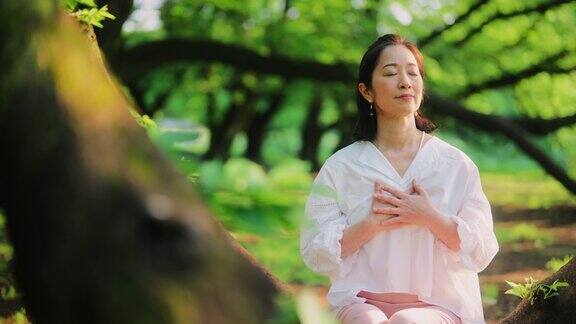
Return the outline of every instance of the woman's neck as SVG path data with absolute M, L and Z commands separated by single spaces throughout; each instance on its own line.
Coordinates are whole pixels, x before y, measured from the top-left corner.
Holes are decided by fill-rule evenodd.
M 417 129 L 414 118 L 410 118 L 394 119 L 395 120 L 379 118 L 378 123 L 377 132 L 373 141 L 380 150 L 389 151 L 389 150 L 396 151 L 401 151 L 412 147 L 413 146 L 418 144 L 422 135 L 420 130 Z

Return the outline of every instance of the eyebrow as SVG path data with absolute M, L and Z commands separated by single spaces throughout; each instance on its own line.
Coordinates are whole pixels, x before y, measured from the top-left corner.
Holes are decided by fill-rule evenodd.
M 389 63 L 385 65 L 381 68 L 385 68 L 391 66 L 398 66 L 398 64 L 396 63 Z M 410 66 L 416 66 L 417 68 L 417 64 L 411 63 L 406 64 Z

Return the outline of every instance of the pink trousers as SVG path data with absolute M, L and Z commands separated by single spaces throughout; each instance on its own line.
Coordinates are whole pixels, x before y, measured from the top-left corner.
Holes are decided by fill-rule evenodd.
M 341 324 L 380 324 L 384 323 L 389 324 L 462 324 L 458 316 L 444 308 L 419 301 L 405 302 L 396 302 L 392 301 L 388 298 L 382 298 L 383 294 L 379 294 L 360 292 L 359 296 L 366 298 L 366 302 L 361 304 L 353 304 L 342 307 L 336 310 L 336 317 Z

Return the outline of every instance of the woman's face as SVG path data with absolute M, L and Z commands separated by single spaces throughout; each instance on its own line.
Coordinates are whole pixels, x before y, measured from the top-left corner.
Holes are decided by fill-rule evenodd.
M 376 113 L 386 118 L 399 118 L 414 114 L 418 109 L 422 100 L 423 88 L 423 80 L 419 72 L 417 62 L 411 51 L 403 45 L 393 45 L 385 48 L 380 54 L 378 62 L 372 74 L 372 87 L 361 91 L 366 99 L 373 102 Z

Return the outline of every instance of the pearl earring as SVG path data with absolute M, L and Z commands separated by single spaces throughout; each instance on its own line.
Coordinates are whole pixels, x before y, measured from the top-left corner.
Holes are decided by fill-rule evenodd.
M 373 104 L 374 103 L 370 102 L 370 115 L 371 117 L 375 115 L 374 114 Z

